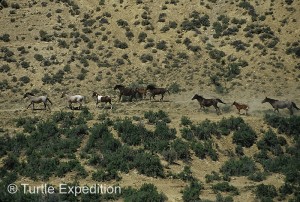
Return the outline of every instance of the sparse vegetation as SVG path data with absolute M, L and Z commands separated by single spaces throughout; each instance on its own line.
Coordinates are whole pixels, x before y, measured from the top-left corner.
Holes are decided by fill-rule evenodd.
M 205 0 L 184 2 L 177 0 L 155 1 L 110 1 L 104 0 L 79 2 L 74 0 L 14 1 L 0 0 L 0 77 L 1 104 L 0 119 L 0 188 L 1 201 L 172 201 L 176 200 L 191 201 L 235 201 L 246 197 L 250 201 L 299 201 L 299 144 L 299 111 L 294 108 L 294 116 L 288 116 L 288 110 L 280 110 L 279 114 L 273 112 L 270 105 L 261 104 L 261 98 L 268 96 L 278 99 L 290 99 L 299 106 L 299 69 L 300 43 L 295 28 L 298 24 L 297 2 L 292 0 L 276 1 L 227 1 Z M 111 185 L 116 184 L 122 186 L 122 194 L 81 194 L 77 196 L 70 194 L 23 194 L 22 186 L 15 195 L 7 194 L 7 184 L 18 183 L 26 178 L 34 184 L 40 182 L 55 183 L 63 179 L 71 186 L 94 182 Z M 163 102 L 149 99 L 149 91 L 145 98 L 135 99 L 129 103 L 118 103 L 118 91 L 112 88 L 117 84 L 133 87 L 145 87 L 152 83 L 165 87 L 171 92 Z M 217 116 L 213 107 L 201 109 L 196 101 L 191 101 L 191 95 L 196 93 L 211 98 L 220 98 L 226 105 L 218 104 L 223 115 Z M 43 103 L 35 105 L 36 110 L 26 109 L 30 102 L 30 98 L 22 98 L 27 91 L 37 95 L 47 95 L 52 101 L 51 110 L 43 111 Z M 82 108 L 67 109 L 65 99 L 60 98 L 62 91 L 84 95 L 85 101 Z M 93 90 L 102 96 L 109 95 L 112 99 L 112 110 L 107 107 L 95 108 L 95 99 L 90 96 Z M 243 114 L 238 115 L 236 109 L 230 104 L 234 101 L 247 103 L 250 107 L 248 115 Z M 146 180 L 154 184 L 142 184 Z

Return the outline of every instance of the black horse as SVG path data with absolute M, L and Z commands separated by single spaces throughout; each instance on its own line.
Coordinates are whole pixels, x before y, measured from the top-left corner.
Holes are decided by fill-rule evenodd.
M 114 89 L 114 90 L 118 89 L 120 92 L 119 97 L 119 101 L 121 100 L 122 96 L 130 96 L 130 100 L 131 102 L 133 98 L 137 99 L 136 97 L 136 93 L 137 93 L 135 89 L 131 88 L 124 87 L 123 85 L 119 85 L 119 84 L 115 86 Z
M 196 99 L 199 103 L 200 104 L 200 108 L 204 108 L 203 109 L 206 107 L 214 106 L 215 109 L 217 114 L 221 114 L 219 107 L 217 105 L 219 102 L 225 104 L 227 104 L 223 102 L 223 101 L 217 98 L 215 99 L 206 99 L 203 97 L 197 94 L 195 94 L 192 99 L 192 100 Z
M 151 96 L 155 101 L 155 95 L 157 95 L 161 94 L 161 98 L 160 101 L 163 101 L 164 95 L 167 91 L 168 92 L 170 96 L 170 94 L 169 90 L 165 88 L 157 88 L 153 85 L 148 85 L 146 89 L 147 91 L 148 89 L 151 94 L 150 96 L 150 100 L 151 100 Z

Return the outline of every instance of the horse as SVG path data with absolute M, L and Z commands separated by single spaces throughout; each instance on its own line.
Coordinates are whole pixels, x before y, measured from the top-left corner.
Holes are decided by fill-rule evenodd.
M 137 94 L 140 95 L 138 96 L 142 98 L 140 99 L 145 99 L 147 94 L 147 89 L 143 87 L 140 87 L 135 89 Z
M 114 89 L 114 90 L 118 89 L 120 91 L 119 98 L 119 103 L 121 100 L 122 96 L 130 96 L 130 102 L 131 100 L 131 103 L 133 98 L 137 99 L 136 96 L 137 91 L 136 90 L 132 88 L 128 88 L 122 85 L 119 85 L 119 84 L 115 86 Z
M 221 114 L 219 107 L 217 105 L 219 102 L 223 104 L 227 104 L 225 103 L 221 100 L 217 98 L 215 99 L 207 99 L 197 94 L 195 94 L 192 99 L 192 100 L 196 99 L 199 103 L 200 104 L 200 108 L 204 108 L 203 109 L 206 107 L 214 106 L 215 109 L 217 114 Z
M 96 107 L 98 107 L 98 103 L 100 102 L 109 103 L 111 107 L 112 110 L 112 105 L 111 100 L 112 100 L 110 96 L 102 96 L 95 92 L 93 92 L 92 97 L 96 97 Z M 104 106 L 105 109 L 105 104 Z
M 52 103 L 48 97 L 46 96 L 37 96 L 39 97 L 34 96 L 34 94 L 28 92 L 22 97 L 24 98 L 28 97 L 31 101 L 31 102 L 26 109 L 27 109 L 31 106 L 29 105 L 32 105 L 32 110 L 36 109 L 34 107 L 35 102 L 36 103 L 43 103 L 44 105 L 44 110 L 46 110 L 47 105 L 50 111 L 51 110 L 50 107 L 47 102 L 49 102 L 52 106 Z
M 160 101 L 163 101 L 164 95 L 167 91 L 170 96 L 170 93 L 168 89 L 164 88 L 157 88 L 153 85 L 148 85 L 146 89 L 147 90 L 149 90 L 151 95 L 150 96 L 150 101 L 152 96 L 153 100 L 155 100 L 155 95 L 157 95 L 161 94 L 161 98 Z
M 243 110 L 241 109 L 245 110 L 247 116 L 248 109 L 249 111 L 249 106 L 245 104 L 241 104 L 234 101 L 232 105 L 234 105 L 237 109 L 239 114 L 240 114 L 240 110 Z
M 79 109 L 83 108 L 82 107 L 82 103 L 84 100 L 84 96 L 80 95 L 72 95 L 72 96 L 67 94 L 66 92 L 63 92 L 61 96 L 61 98 L 66 97 L 69 104 L 70 109 L 73 110 L 73 108 L 72 104 L 74 103 L 78 103 L 80 104 Z
M 298 109 L 296 110 L 300 110 L 296 105 L 294 102 L 287 100 L 281 101 L 274 99 L 266 97 L 265 98 L 262 102 L 262 103 L 266 103 L 267 102 L 271 104 L 274 109 L 275 112 L 276 110 L 279 114 L 279 109 L 288 108 L 290 112 L 290 115 L 293 115 L 293 108 Z

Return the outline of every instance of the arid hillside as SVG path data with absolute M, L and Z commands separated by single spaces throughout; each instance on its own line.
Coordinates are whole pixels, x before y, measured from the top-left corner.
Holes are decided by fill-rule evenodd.
M 63 182 L 90 186 L 94 183 L 118 184 L 126 191 L 121 195 L 96 197 L 95 200 L 144 201 L 152 194 L 154 201 L 190 201 L 194 200 L 221 201 L 299 200 L 299 181 L 290 178 L 299 179 L 299 140 L 299 111 L 294 108 L 294 116 L 290 116 L 288 109 L 280 109 L 279 115 L 273 112 L 271 104 L 261 102 L 266 97 L 282 100 L 291 100 L 300 108 L 300 1 L 282 0 L 245 1 L 241 0 L 121 0 L 0 0 L 0 174 L 2 187 L 14 182 L 18 184 L 25 182 L 37 185 L 47 183 L 57 186 Z M 146 99 L 134 99 L 130 103 L 126 98 L 119 102 L 119 91 L 113 89 L 117 83 L 133 88 L 145 87 L 149 84 L 168 89 L 163 102 L 149 100 L 149 93 Z M 50 111 L 25 109 L 30 103 L 29 99 L 23 97 L 27 91 L 37 95 L 47 95 L 53 103 Z M 218 116 L 213 107 L 199 110 L 199 103 L 191 98 L 195 94 L 223 100 L 226 104 L 219 103 L 222 114 Z M 63 92 L 83 95 L 85 99 L 83 110 L 71 111 L 65 98 L 60 98 Z M 113 109 L 95 107 L 95 100 L 92 96 L 93 91 L 112 97 Z M 39 200 L 74 201 L 71 195 L 62 196 L 58 194 L 52 198 L 41 195 L 35 195 Z M 232 105 L 233 101 L 247 104 L 250 108 L 246 117 L 244 110 L 240 116 Z M 3 200 L 17 200 L 11 195 L 4 193 Z M 43 108 L 43 104 L 36 104 L 36 108 Z M 84 196 L 75 199 L 86 201 Z M 27 196 L 17 195 L 27 201 Z M 37 171 L 34 165 L 45 172 Z

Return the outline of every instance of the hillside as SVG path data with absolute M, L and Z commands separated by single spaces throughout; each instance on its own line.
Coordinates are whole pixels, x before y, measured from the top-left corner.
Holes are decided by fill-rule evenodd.
M 35 184 L 48 183 L 55 185 L 64 182 L 91 185 L 96 182 L 111 184 L 120 184 L 122 188 L 132 186 L 137 196 L 142 195 L 140 188 L 144 183 L 152 183 L 146 189 L 153 194 L 171 201 L 180 201 L 190 199 L 189 190 L 202 190 L 197 195 L 204 200 L 223 200 L 248 201 L 261 200 L 257 188 L 260 184 L 273 185 L 268 192 L 277 200 L 299 199 L 299 183 L 290 181 L 286 169 L 279 166 L 275 169 L 257 156 L 267 153 L 272 160 L 291 156 L 287 164 L 294 168 L 294 159 L 297 155 L 293 148 L 299 149 L 299 140 L 296 136 L 299 111 L 295 110 L 295 116 L 290 117 L 287 109 L 281 109 L 279 115 L 274 114 L 270 105 L 260 103 L 266 96 L 277 99 L 289 99 L 300 106 L 300 62 L 300 26 L 299 17 L 300 2 L 291 0 L 273 1 L 172 0 L 160 1 L 146 0 L 21 0 L 17 1 L 1 0 L 0 5 L 0 101 L 0 143 L 1 177 L 9 173 L 19 173 L 16 177 L 6 178 L 1 185 L 11 179 L 18 184 L 24 181 Z M 145 87 L 149 84 L 168 88 L 172 94 L 166 94 L 164 102 L 141 100 L 118 102 L 119 91 L 113 89 L 116 84 L 134 87 Z M 26 109 L 30 100 L 22 98 L 27 91 L 39 95 L 47 94 L 53 103 L 50 111 Z M 223 115 L 217 116 L 213 107 L 200 111 L 198 102 L 190 99 L 197 93 L 207 98 L 220 98 L 225 104 L 219 104 Z M 84 110 L 71 112 L 61 95 L 64 91 L 85 96 Z M 255 164 L 255 169 L 245 173 L 229 173 L 222 168 L 229 161 L 233 159 Z M 114 110 L 95 108 L 92 91 L 112 96 Z M 52 162 L 48 173 L 38 173 L 36 178 L 31 174 L 32 164 L 46 162 Z M 236 109 L 231 106 L 233 101 L 245 103 L 250 107 L 248 116 L 238 115 Z M 37 150 L 43 150 L 42 143 L 49 138 L 49 150 L 38 154 L 32 153 L 32 141 L 37 141 Z M 118 156 L 115 160 L 129 162 L 125 165 L 111 165 L 109 152 Z M 275 142 L 271 149 L 263 146 L 266 137 L 272 138 Z M 99 129 L 95 124 L 100 124 L 106 135 L 100 138 L 93 133 Z M 118 196 L 116 200 L 135 200 L 128 194 Z M 234 133 L 250 135 L 234 141 Z M 143 170 L 147 165 L 146 158 L 150 159 L 150 172 Z M 293 126 L 294 132 L 280 130 Z M 274 123 L 279 120 L 283 121 L 281 128 Z M 293 193 L 284 193 L 289 185 Z M 122 127 L 129 127 L 125 136 Z M 249 175 L 262 179 L 256 182 Z M 160 114 L 163 119 L 152 121 Z M 74 139 L 72 133 L 77 134 L 78 140 Z M 29 160 L 37 154 L 36 161 Z M 219 191 L 228 185 L 227 191 Z M 88 144 L 94 140 L 98 145 Z M 52 134 L 47 132 L 47 123 Z M 104 139 L 113 145 L 104 144 Z M 56 151 L 59 147 L 65 154 Z M 72 200 L 58 197 L 57 200 Z M 23 144 L 13 138 L 27 142 Z M 299 169 L 295 170 L 293 174 L 299 174 Z M 221 188 L 213 187 L 219 183 Z M 273 187 L 278 194 L 274 196 Z M 146 138 L 146 134 L 155 139 Z M 159 135 L 166 133 L 166 138 Z M 215 179 L 210 181 L 208 175 Z M 65 138 L 68 143 L 62 143 Z M 11 160 L 13 165 L 7 164 Z

